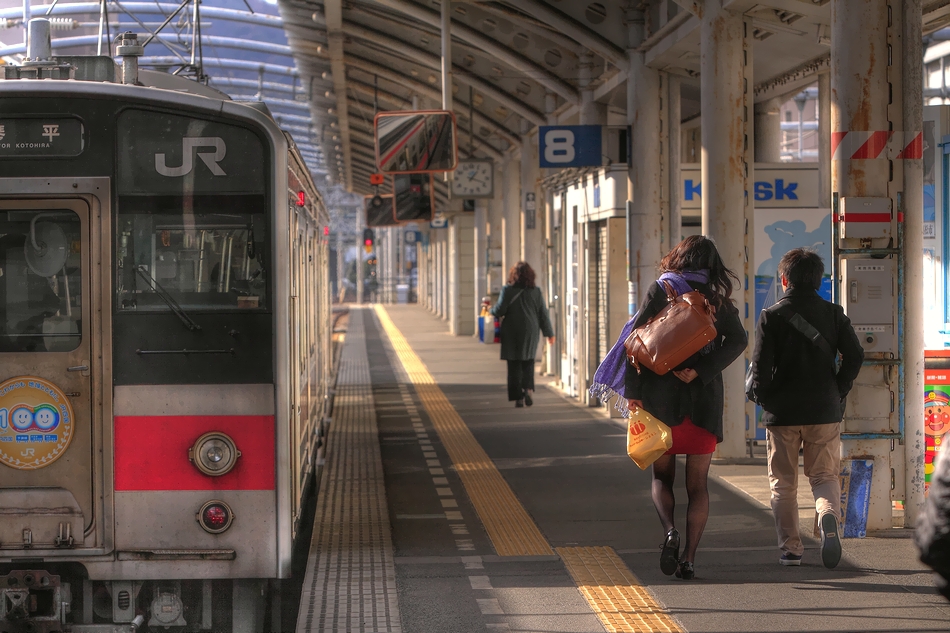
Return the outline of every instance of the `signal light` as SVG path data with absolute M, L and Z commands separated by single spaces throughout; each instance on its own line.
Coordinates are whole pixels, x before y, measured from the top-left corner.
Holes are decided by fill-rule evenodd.
M 196 518 L 203 529 L 209 533 L 216 534 L 226 531 L 232 524 L 234 517 L 230 507 L 225 502 L 218 500 L 212 500 L 205 503 L 198 512 Z
M 323 235 L 325 236 L 329 236 L 330 234 L 330 226 L 324 226 L 323 231 Z
M 298 191 L 297 196 L 296 204 L 301 207 L 305 206 L 306 202 L 306 197 L 304 191 Z
M 366 253 L 371 253 L 373 249 L 374 241 L 374 231 L 369 228 L 364 228 L 363 235 L 364 249 Z

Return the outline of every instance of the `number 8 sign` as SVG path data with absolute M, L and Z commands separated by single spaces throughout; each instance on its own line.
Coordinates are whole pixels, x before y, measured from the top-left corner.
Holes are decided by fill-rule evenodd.
M 594 125 L 584 125 L 582 126 L 540 126 L 539 131 L 539 148 L 540 168 L 552 168 L 598 166 L 602 164 L 602 126 Z

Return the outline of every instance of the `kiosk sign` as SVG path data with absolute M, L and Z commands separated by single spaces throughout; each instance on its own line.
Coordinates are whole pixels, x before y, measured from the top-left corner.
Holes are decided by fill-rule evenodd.
M 0 383 L 0 462 L 17 470 L 33 470 L 48 466 L 59 458 L 68 448 L 73 436 L 74 414 L 69 400 L 59 387 L 41 378 L 30 376 L 19 376 Z

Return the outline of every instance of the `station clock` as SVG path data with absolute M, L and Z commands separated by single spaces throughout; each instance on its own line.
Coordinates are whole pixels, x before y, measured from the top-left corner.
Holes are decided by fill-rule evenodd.
M 493 196 L 493 183 L 494 169 L 493 162 L 489 160 L 460 160 L 452 180 L 452 192 L 454 196 L 466 198 L 488 198 Z

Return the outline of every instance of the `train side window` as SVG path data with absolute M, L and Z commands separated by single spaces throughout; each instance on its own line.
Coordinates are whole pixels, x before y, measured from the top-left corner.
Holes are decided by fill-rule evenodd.
M 81 223 L 78 214 L 66 209 L 14 210 L 0 212 L 0 352 L 65 352 L 74 350 L 79 346 L 82 334 L 82 280 Z

